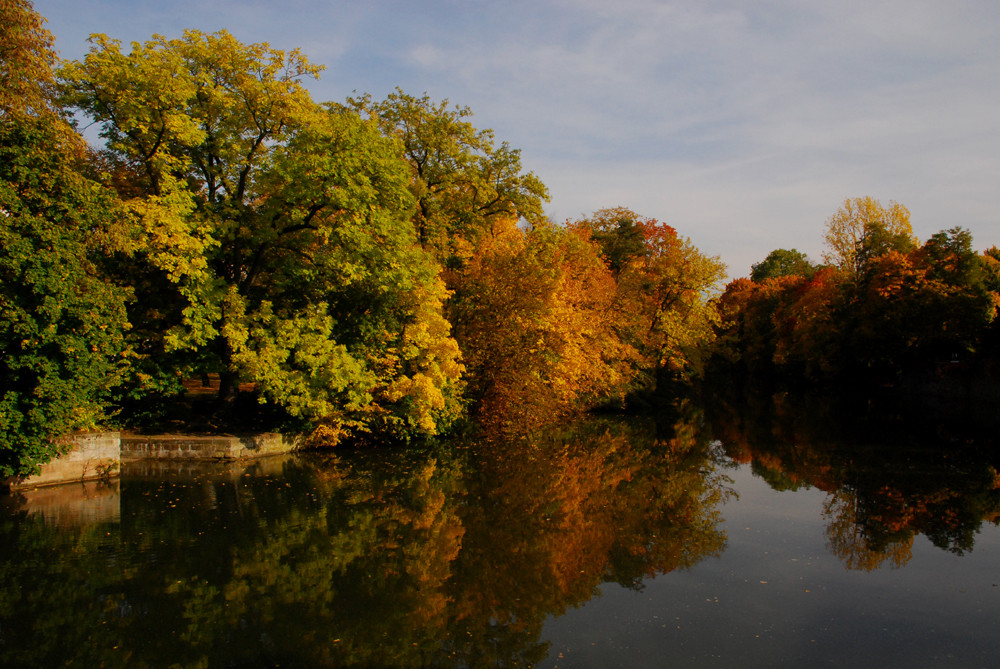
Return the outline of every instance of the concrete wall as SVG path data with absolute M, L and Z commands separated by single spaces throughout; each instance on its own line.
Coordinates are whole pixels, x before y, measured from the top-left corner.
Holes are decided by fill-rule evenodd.
M 59 441 L 71 444 L 71 449 L 63 455 L 42 466 L 39 474 L 22 479 L 11 480 L 6 483 L 11 490 L 23 490 L 75 481 L 82 481 L 117 477 L 120 467 L 120 432 L 95 432 L 75 434 Z
M 69 452 L 42 466 L 39 474 L 28 478 L 0 481 L 0 491 L 5 485 L 12 491 L 27 490 L 44 486 L 97 479 L 117 477 L 123 462 L 150 460 L 206 460 L 229 461 L 288 453 L 298 450 L 302 444 L 301 437 L 270 433 L 241 436 L 142 435 L 122 434 L 118 432 L 76 434 L 64 440 L 73 445 Z
M 125 461 L 151 459 L 188 459 L 211 460 L 232 460 L 293 452 L 300 447 L 300 439 L 294 436 L 290 437 L 275 433 L 242 436 L 221 435 L 215 436 L 166 435 L 123 435 L 121 439 L 121 459 Z

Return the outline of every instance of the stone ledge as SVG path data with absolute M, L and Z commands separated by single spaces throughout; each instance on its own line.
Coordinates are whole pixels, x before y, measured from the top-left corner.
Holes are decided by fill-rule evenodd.
M 234 461 L 290 453 L 303 447 L 303 438 L 297 435 L 291 436 L 275 433 L 268 433 L 237 436 L 233 435 L 198 436 L 190 435 L 140 435 L 116 432 L 79 433 L 59 441 L 73 445 L 68 452 L 41 466 L 40 474 L 28 477 L 0 480 L 0 492 L 5 488 L 12 492 L 68 483 L 118 477 L 122 463 L 146 460 L 195 460 Z
M 123 461 L 155 459 L 235 460 L 287 453 L 297 450 L 301 447 L 301 438 L 274 433 L 238 436 L 232 435 L 195 436 L 189 435 L 144 435 L 126 434 L 121 437 L 120 456 Z
M 60 439 L 59 443 L 68 443 L 73 446 L 66 453 L 41 466 L 39 474 L 23 478 L 8 479 L 5 484 L 11 491 L 24 490 L 53 485 L 74 482 L 113 478 L 118 476 L 120 467 L 120 432 L 93 432 L 76 434 Z

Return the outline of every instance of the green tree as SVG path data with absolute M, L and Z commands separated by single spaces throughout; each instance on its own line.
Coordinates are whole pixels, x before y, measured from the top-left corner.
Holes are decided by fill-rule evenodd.
M 755 282 L 759 282 L 767 278 L 775 278 L 787 276 L 810 276 L 816 271 L 816 267 L 805 254 L 795 249 L 774 249 L 763 261 L 752 265 L 750 278 Z
M 427 95 L 417 98 L 398 89 L 381 102 L 373 102 L 369 95 L 347 100 L 351 108 L 377 119 L 384 132 L 400 141 L 404 157 L 411 169 L 410 190 L 416 201 L 413 223 L 422 247 L 431 251 L 444 263 L 469 256 L 493 226 L 513 217 L 535 223 L 543 220 L 542 203 L 548 199 L 547 189 L 535 175 L 522 169 L 519 151 L 503 141 L 498 147 L 492 130 L 477 130 L 467 119 L 473 115 L 468 107 L 450 107 L 447 99 L 435 104 Z
M 92 428 L 104 420 L 108 390 L 118 382 L 125 359 L 122 329 L 127 327 L 124 304 L 128 292 L 110 283 L 100 270 L 103 259 L 120 247 L 119 208 L 115 195 L 83 174 L 88 155 L 84 142 L 59 115 L 53 96 L 53 40 L 29 1 L 3 0 L 0 4 L 0 478 L 31 473 L 64 449 L 55 439 L 77 429 Z
M 600 246 L 605 263 L 617 275 L 634 259 L 646 257 L 648 252 L 645 235 L 635 213 L 623 207 L 617 207 L 599 210 L 579 223 L 589 229 L 592 237 Z
M 432 432 L 457 412 L 458 353 L 440 313 L 444 291 L 428 258 L 415 246 L 408 216 L 413 200 L 406 189 L 409 175 L 395 144 L 383 137 L 377 125 L 353 113 L 313 103 L 302 83 L 320 72 L 297 50 L 286 53 L 264 44 L 243 45 L 224 31 L 210 35 L 188 30 L 180 40 L 155 37 L 123 54 L 120 43 L 97 34 L 85 60 L 67 65 L 60 73 L 73 104 L 101 125 L 109 164 L 123 174 L 138 241 L 134 271 L 154 293 L 148 303 L 140 298 L 134 318 L 146 336 L 162 326 L 165 334 L 146 338 L 148 360 L 168 360 L 166 375 L 219 372 L 221 379 L 220 397 L 225 407 L 234 403 L 240 383 L 254 383 L 261 401 L 273 401 L 292 415 L 359 432 L 387 429 L 394 433 Z
M 125 291 L 108 282 L 98 269 L 100 258 L 113 244 L 110 226 L 117 216 L 117 201 L 110 191 L 82 176 L 76 168 L 86 153 L 81 139 L 50 116 L 0 119 L 0 477 L 31 473 L 62 450 L 53 440 L 76 429 L 92 428 L 104 419 L 107 390 L 117 382 L 122 364 Z

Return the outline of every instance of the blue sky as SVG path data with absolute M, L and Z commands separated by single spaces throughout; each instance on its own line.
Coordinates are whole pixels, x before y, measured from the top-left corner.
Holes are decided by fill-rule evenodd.
M 825 222 L 846 198 L 867 195 L 908 206 L 919 239 L 959 224 L 972 231 L 978 249 L 1000 244 L 1000 3 L 995 0 L 839 0 L 714 0 L 677 2 L 650 0 L 410 0 L 332 1 L 304 0 L 35 0 L 63 58 L 76 59 L 87 53 L 87 35 L 99 31 L 124 42 L 144 41 L 154 33 L 176 38 L 187 27 L 209 32 L 225 29 L 244 42 L 265 42 L 282 49 L 300 48 L 311 60 L 328 68 L 309 87 L 316 101 L 342 100 L 356 90 L 381 98 L 395 87 L 472 108 L 475 124 L 522 150 L 522 162 L 550 187 L 549 216 L 560 222 L 604 207 L 623 206 L 673 225 L 707 254 L 720 256 L 736 278 L 775 248 L 796 248 L 820 260 Z

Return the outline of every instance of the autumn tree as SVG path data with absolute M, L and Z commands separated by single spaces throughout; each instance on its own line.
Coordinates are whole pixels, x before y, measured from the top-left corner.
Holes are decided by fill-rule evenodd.
M 220 400 L 230 406 L 241 383 L 254 383 L 262 401 L 275 402 L 292 415 L 360 432 L 387 429 L 392 433 L 432 432 L 456 413 L 456 388 L 461 369 L 457 350 L 440 311 L 445 292 L 426 256 L 416 247 L 407 215 L 411 206 L 406 165 L 398 159 L 397 145 L 383 137 L 377 125 L 344 110 L 323 108 L 311 100 L 302 83 L 321 71 L 297 50 L 286 53 L 264 44 L 243 45 L 225 31 L 210 35 L 188 30 L 180 40 L 156 36 L 124 53 L 119 42 L 97 34 L 85 60 L 68 64 L 60 73 L 68 96 L 79 110 L 101 125 L 107 163 L 129 178 L 118 179 L 135 227 L 134 260 L 124 269 L 144 278 L 132 316 L 143 336 L 133 342 L 148 361 L 170 361 L 160 376 L 215 372 L 221 375 Z
M 52 69 L 57 59 L 54 49 L 54 38 L 44 26 L 46 20 L 36 12 L 30 0 L 0 0 L 0 115 L 28 111 L 36 112 L 50 108 L 54 91 Z
M 679 236 L 674 228 L 651 218 L 643 217 L 624 207 L 598 210 L 590 217 L 569 223 L 570 227 L 587 231 L 600 246 L 605 263 L 616 275 L 616 294 L 612 317 L 616 334 L 626 348 L 637 352 L 626 361 L 634 365 L 634 390 L 653 388 L 659 374 L 686 379 L 701 373 L 707 345 L 714 336 L 715 308 L 708 301 L 725 271 L 724 265 L 716 258 L 703 255 L 688 239 Z
M 994 257 L 973 251 L 971 233 L 958 226 L 935 234 L 921 247 L 917 247 L 909 233 L 908 212 L 899 204 L 885 210 L 869 198 L 847 201 L 844 208 L 829 221 L 828 243 L 836 233 L 861 235 L 842 249 L 839 267 L 825 267 L 807 276 L 737 280 L 729 285 L 719 301 L 722 316 L 715 353 L 718 365 L 739 366 L 755 375 L 777 375 L 785 378 L 892 384 L 907 376 L 940 374 L 936 367 L 941 361 L 970 359 L 985 344 L 988 350 L 999 299 Z
M 856 351 L 856 357 L 884 369 L 902 370 L 959 356 L 964 358 L 976 349 L 978 342 L 996 316 L 997 294 L 988 287 L 982 259 L 972 248 L 972 237 L 968 231 L 958 227 L 934 234 L 922 247 L 908 254 L 893 252 L 882 257 L 873 265 L 865 292 L 856 303 L 852 350 Z
M 827 251 L 823 256 L 825 261 L 847 271 L 854 276 L 860 276 L 871 261 L 892 250 L 906 252 L 913 249 L 915 243 L 908 208 L 893 201 L 886 208 L 874 199 L 867 196 L 846 199 L 840 209 L 828 219 L 825 240 Z
M 719 315 L 719 321 L 716 327 L 716 338 L 712 346 L 712 357 L 715 365 L 733 366 L 755 375 L 767 376 L 773 372 L 779 339 L 779 325 L 774 316 L 783 312 L 783 305 L 794 290 L 803 284 L 803 277 L 787 276 L 767 279 L 758 283 L 746 278 L 737 279 L 729 283 L 715 302 Z
M 608 318 L 614 298 L 614 283 L 596 248 L 585 235 L 551 225 L 538 225 L 525 232 L 510 219 L 496 224 L 494 233 L 485 239 L 461 268 L 448 271 L 449 283 L 457 287 L 450 308 L 469 372 L 469 397 L 478 404 L 477 416 L 490 425 L 528 427 L 580 410 L 620 393 L 623 381 L 620 361 L 624 353 Z

